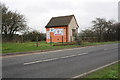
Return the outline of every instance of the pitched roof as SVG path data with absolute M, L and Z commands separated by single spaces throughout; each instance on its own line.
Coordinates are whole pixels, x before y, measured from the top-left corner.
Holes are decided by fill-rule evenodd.
M 64 26 L 68 26 L 73 16 L 74 18 L 74 15 L 68 15 L 70 16 L 65 16 L 53 17 L 51 19 L 45 27 L 48 28 L 53 27 Z

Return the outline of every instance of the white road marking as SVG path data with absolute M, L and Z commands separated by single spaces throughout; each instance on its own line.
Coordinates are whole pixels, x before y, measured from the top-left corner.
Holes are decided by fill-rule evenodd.
M 89 53 L 83 53 L 81 54 L 73 55 L 65 56 L 58 58 L 53 58 L 44 60 L 34 61 L 24 63 L 24 65 L 26 65 L 38 63 L 46 62 L 55 60 L 59 59 L 63 59 L 64 57 L 64 59 L 72 57 L 84 55 Z
M 72 55 L 68 56 L 60 57 L 61 58 L 68 58 L 73 57 L 78 55 Z
M 106 65 L 100 67 L 87 72 L 81 74 L 73 77 L 71 78 L 79 78 L 88 74 L 89 74 L 98 70 L 106 67 L 116 63 L 120 61 L 120 60 L 116 61 L 115 61 Z
M 53 58 L 51 59 L 41 60 L 32 62 L 24 63 L 24 65 L 34 64 L 37 63 L 46 62 L 58 59 L 60 58 Z
M 84 55 L 89 53 L 83 53 L 81 54 L 77 54 L 80 55 Z
M 109 49 L 105 49 L 103 50 L 107 50 Z

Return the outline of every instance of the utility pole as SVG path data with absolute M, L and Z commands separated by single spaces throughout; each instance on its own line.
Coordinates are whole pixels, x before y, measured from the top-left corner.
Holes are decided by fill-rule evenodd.
M 38 47 L 38 34 L 34 32 L 32 33 L 35 34 L 36 38 L 36 47 Z
M 50 45 L 52 45 L 52 37 L 50 35 Z
M 36 47 L 38 47 L 38 34 L 36 37 Z
M 62 37 L 62 46 L 63 44 L 63 35 Z

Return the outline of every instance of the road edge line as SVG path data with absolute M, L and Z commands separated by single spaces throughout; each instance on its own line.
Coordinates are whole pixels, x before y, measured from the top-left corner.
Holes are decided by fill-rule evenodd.
M 95 69 L 89 71 L 76 76 L 72 77 L 72 79 L 77 78 L 79 78 L 86 75 L 96 71 L 109 66 L 116 63 L 120 61 L 120 60 L 116 61 L 115 61 L 106 65 L 99 67 Z
M 75 48 L 65 49 L 55 50 L 51 51 L 39 52 L 32 53 L 24 54 L 11 55 L 5 56 L 0 56 L 2 58 L 17 57 L 30 55 L 41 54 L 52 52 L 58 52 L 66 50 L 71 50 L 78 49 L 82 49 L 86 47 L 77 47 L 79 48 Z M 87 46 L 90 47 L 94 47 L 92 46 Z

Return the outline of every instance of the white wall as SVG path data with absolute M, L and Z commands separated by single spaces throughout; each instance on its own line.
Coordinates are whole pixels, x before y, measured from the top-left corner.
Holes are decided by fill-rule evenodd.
M 68 31 L 69 35 L 69 39 L 70 41 L 70 36 L 72 36 L 72 29 L 74 29 L 78 28 L 78 26 L 76 22 L 75 18 L 74 16 L 71 20 L 70 24 L 69 25 L 69 33 Z M 75 31 L 78 33 L 78 30 Z

